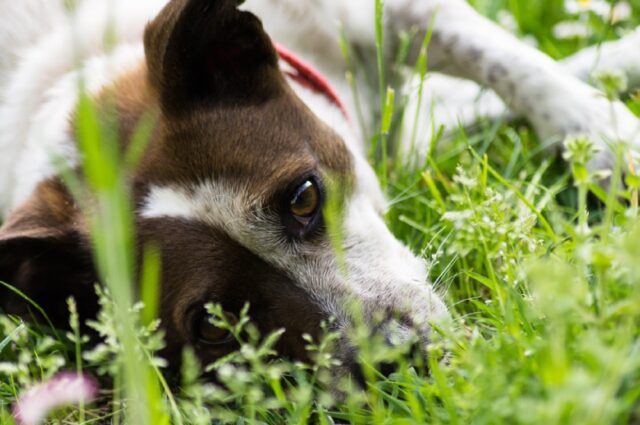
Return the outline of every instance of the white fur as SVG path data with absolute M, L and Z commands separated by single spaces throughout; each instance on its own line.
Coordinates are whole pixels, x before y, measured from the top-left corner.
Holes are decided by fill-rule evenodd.
M 420 157 L 424 155 L 434 134 L 443 126 L 446 135 L 461 128 L 471 126 L 481 118 L 493 120 L 507 117 L 513 114 L 495 92 L 472 81 L 433 72 L 428 75 L 420 111 L 417 135 L 413 152 Z M 561 61 L 562 68 L 583 82 L 588 82 L 596 72 L 620 72 L 627 77 L 629 87 L 634 88 L 640 87 L 640 56 L 632 53 L 640 50 L 640 28 L 620 39 L 585 49 Z M 406 131 L 404 133 L 403 147 L 407 152 L 411 149 L 414 112 L 418 106 L 419 78 L 412 78 L 403 91 L 408 94 L 410 99 L 407 109 L 410 113 Z
M 606 42 L 601 45 L 588 48 L 581 51 L 562 62 L 563 67 L 573 75 L 584 81 L 588 81 L 594 72 L 603 71 L 619 71 L 625 74 L 631 87 L 640 87 L 640 55 L 633 52 L 640 52 L 640 29 L 637 29 L 619 40 Z
M 40 180 L 50 176 L 55 172 L 51 159 L 57 157 L 73 162 L 75 158 L 75 150 L 69 139 L 69 118 L 74 109 L 81 76 L 88 91 L 94 93 L 112 82 L 117 75 L 140 63 L 143 58 L 141 39 L 145 24 L 164 6 L 165 0 L 144 0 L 139 2 L 92 0 L 84 0 L 75 13 L 66 16 L 57 0 L 49 0 L 50 4 L 37 11 L 42 2 L 38 0 L 21 0 L 22 7 L 9 6 L 9 0 L 2 0 L 2 6 L 9 14 L 1 15 L 0 23 L 8 34 L 21 34 L 21 27 L 26 32 L 25 41 L 8 49 L 7 53 L 18 58 L 11 73 L 0 90 L 2 102 L 0 106 L 0 205 L 0 215 L 4 215 L 26 198 Z M 105 35 L 110 25 L 115 25 L 116 42 L 114 51 L 108 53 L 105 44 Z M 31 21 L 49 23 L 44 28 L 49 30 L 36 37 Z M 25 10 L 34 12 L 30 17 Z M 51 20 L 46 19 L 49 12 Z
M 21 50 L 36 42 L 45 33 L 49 33 L 64 17 L 63 9 L 60 2 L 49 0 L 39 0 L 19 1 L 1 0 L 0 5 L 0 19 L 2 23 L 0 27 L 0 87 L 4 86 L 9 74 L 13 71 L 21 55 Z
M 612 152 L 607 145 L 619 141 L 626 142 L 636 153 L 640 148 L 640 121 L 619 101 L 610 102 L 598 91 L 573 76 L 550 58 L 532 47 L 518 40 L 510 34 L 474 11 L 470 6 L 460 0 L 436 0 L 417 2 L 410 0 L 393 0 L 386 3 L 391 16 L 404 17 L 395 21 L 407 29 L 409 24 L 425 29 L 435 16 L 435 24 L 430 45 L 430 61 L 438 70 L 472 80 L 491 89 L 500 96 L 512 111 L 527 118 L 542 138 L 558 142 L 571 135 L 589 135 L 603 150 L 598 159 L 591 164 L 595 169 L 611 163 Z M 638 42 L 627 45 L 629 55 Z

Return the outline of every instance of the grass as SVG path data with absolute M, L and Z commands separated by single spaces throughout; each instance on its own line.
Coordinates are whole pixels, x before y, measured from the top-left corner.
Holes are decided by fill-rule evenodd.
M 445 424 L 585 424 L 640 423 L 640 219 L 633 201 L 636 182 L 630 177 L 627 192 L 601 193 L 583 166 L 591 151 L 583 139 L 567 142 L 567 161 L 547 155 L 528 126 L 518 122 L 484 122 L 471 132 L 460 131 L 438 145 L 424 167 L 404 167 L 389 159 L 394 138 L 390 113 L 399 113 L 402 99 L 388 90 L 381 77 L 380 126 L 368 130 L 382 146 L 372 158 L 392 205 L 387 222 L 397 236 L 429 261 L 429 277 L 445 297 L 454 321 L 437 325 L 428 365 L 372 346 L 362 352 L 368 389 L 360 392 L 347 379 L 336 386 L 329 373 L 331 334 L 321 341 L 307 341 L 317 363 L 306 365 L 270 361 L 271 348 L 278 335 L 261 340 L 245 314 L 234 325 L 226 323 L 216 305 L 209 308 L 218 326 L 227 327 L 242 341 L 242 350 L 212 365 L 199 365 L 191 351 L 185 351 L 180 386 L 168 386 L 162 374 L 163 361 L 153 356 L 163 343 L 153 316 L 158 263 L 151 246 L 143 272 L 145 305 L 133 304 L 130 206 L 118 155 L 109 148 L 108 132 L 98 128 L 91 102 L 81 102 L 79 123 L 88 187 L 69 181 L 79 191 L 91 191 L 98 201 L 91 211 L 94 251 L 106 289 L 100 291 L 103 311 L 91 326 L 104 336 L 104 344 L 89 348 L 77 331 L 55 334 L 46 325 L 27 325 L 14 318 L 0 314 L 0 424 L 11 424 L 10 406 L 21 391 L 63 369 L 85 371 L 101 377 L 103 390 L 97 403 L 58 411 L 51 416 L 51 424 L 127 423 L 132 424 L 286 423 L 415 424 L 424 423 Z M 640 1 L 630 2 L 634 12 L 629 20 L 612 25 L 592 12 L 569 16 L 562 0 L 475 0 L 470 3 L 492 18 L 511 21 L 519 34 L 535 37 L 543 51 L 560 58 L 640 24 Z M 566 20 L 582 22 L 592 31 L 587 38 L 558 40 L 552 27 Z M 380 355 L 393 357 L 404 366 L 387 379 L 378 374 L 374 367 Z M 214 386 L 199 379 L 203 370 L 217 369 L 222 384 Z M 628 97 L 629 107 L 640 112 L 640 100 Z M 384 35 L 379 26 L 377 40 L 380 45 Z M 436 361 L 446 351 L 447 362 Z M 617 171 L 627 166 L 619 160 Z

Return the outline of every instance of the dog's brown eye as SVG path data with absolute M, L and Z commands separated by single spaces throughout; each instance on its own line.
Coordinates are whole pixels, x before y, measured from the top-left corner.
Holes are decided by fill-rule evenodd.
M 195 333 L 198 341 L 206 345 L 223 345 L 231 342 L 234 340 L 234 336 L 226 329 L 215 326 L 211 321 L 209 315 L 204 314 L 195 322 Z M 227 322 L 233 324 L 237 321 L 236 317 L 230 313 L 225 313 Z
M 295 192 L 290 204 L 290 211 L 296 220 L 303 224 L 308 224 L 318 211 L 320 204 L 320 193 L 316 183 L 311 179 L 304 182 Z

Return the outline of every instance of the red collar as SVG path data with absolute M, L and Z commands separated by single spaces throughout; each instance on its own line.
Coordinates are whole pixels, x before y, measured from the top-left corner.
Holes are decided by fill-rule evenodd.
M 312 66 L 278 43 L 274 42 L 275 49 L 282 60 L 288 64 L 291 68 L 283 72 L 288 76 L 303 86 L 318 94 L 324 95 L 328 100 L 340 109 L 345 117 L 350 121 L 350 117 L 347 109 L 335 90 L 324 76 Z

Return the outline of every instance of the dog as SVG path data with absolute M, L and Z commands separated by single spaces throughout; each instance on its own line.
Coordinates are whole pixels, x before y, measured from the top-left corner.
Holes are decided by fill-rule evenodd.
M 383 221 L 386 208 L 383 192 L 364 154 L 366 145 L 353 118 L 354 105 L 345 75 L 338 22 L 350 44 L 365 52 L 375 50 L 374 1 L 249 0 L 241 6 L 237 0 L 81 0 L 72 12 L 54 0 L 2 0 L 0 39 L 2 59 L 0 63 L 0 209 L 6 222 L 0 230 L 0 279 L 15 286 L 43 308 L 58 326 L 67 323 L 66 298 L 76 297 L 82 319 L 95 316 L 98 307 L 93 286 L 98 279 L 85 219 L 51 158 L 76 168 L 80 162 L 73 119 L 78 103 L 78 81 L 80 76 L 106 122 L 117 122 L 121 144 L 126 147 L 144 116 L 156 117 L 146 150 L 131 176 L 138 247 L 153 243 L 161 252 L 162 266 L 160 314 L 168 348 L 162 355 L 176 363 L 184 346 L 193 346 L 203 362 L 207 364 L 237 348 L 232 338 L 209 323 L 204 305 L 217 302 L 231 318 L 248 302 L 250 318 L 264 335 L 281 328 L 285 330 L 276 348 L 281 356 L 307 361 L 303 334 L 319 337 L 323 320 L 342 335 L 335 350 L 346 371 L 357 370 L 357 353 L 349 334 L 359 319 L 390 344 L 415 339 L 421 348 L 428 347 L 432 322 L 450 315 L 441 297 L 428 282 L 424 261 L 396 240 Z M 385 5 L 386 50 L 393 50 L 398 32 L 417 29 L 416 43 L 409 50 L 410 61 L 419 56 L 422 36 L 433 26 L 429 52 L 431 68 L 490 87 L 513 112 L 527 118 L 543 138 L 559 140 L 571 134 L 587 134 L 603 146 L 609 140 L 625 139 L 636 148 L 638 120 L 619 102 L 611 102 L 544 55 L 513 38 L 458 0 L 388 0 Z M 336 257 L 322 212 L 330 197 L 339 199 L 343 216 L 344 268 Z M 29 305 L 17 295 L 4 290 L 0 298 L 5 312 L 28 317 Z M 603 151 L 592 167 L 610 164 L 611 154 Z M 116 39 L 111 48 L 103 40 L 108 28 Z M 351 308 L 354 300 L 359 306 L 358 318 Z M 616 52 L 617 44 L 604 48 Z

